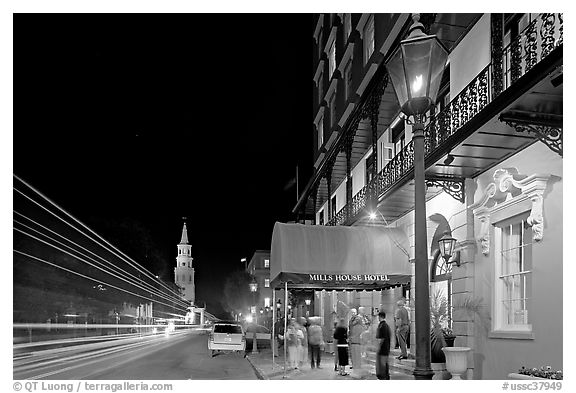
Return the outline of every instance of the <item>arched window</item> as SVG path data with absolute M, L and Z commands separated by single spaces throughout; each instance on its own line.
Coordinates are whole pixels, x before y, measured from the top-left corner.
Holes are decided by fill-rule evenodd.
M 448 313 L 449 323 L 451 326 L 452 316 L 452 260 L 446 262 L 437 249 L 434 255 L 434 262 L 432 265 L 432 269 L 430 277 L 430 294 L 440 291 L 446 298 L 448 305 Z

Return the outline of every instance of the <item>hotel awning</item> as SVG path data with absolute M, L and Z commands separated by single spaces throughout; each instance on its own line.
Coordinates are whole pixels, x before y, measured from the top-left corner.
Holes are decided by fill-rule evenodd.
M 387 288 L 410 282 L 411 269 L 408 253 L 409 244 L 406 234 L 400 229 L 380 226 L 364 227 L 329 226 L 277 223 L 274 227 L 271 248 L 270 275 L 272 288 L 281 288 L 286 282 L 290 288 L 367 290 Z

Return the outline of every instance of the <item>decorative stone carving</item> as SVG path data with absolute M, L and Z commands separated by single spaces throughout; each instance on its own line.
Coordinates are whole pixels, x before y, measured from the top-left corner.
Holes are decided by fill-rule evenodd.
M 483 255 L 488 255 L 490 248 L 490 234 L 489 230 L 490 220 L 490 214 L 489 209 L 484 207 L 474 212 L 475 215 L 479 220 L 481 224 L 480 234 L 477 239 L 478 243 L 480 243 L 481 248 Z
M 532 207 L 527 222 L 532 228 L 534 241 L 540 241 L 543 237 L 544 222 L 543 211 L 543 197 L 551 174 L 535 174 L 528 176 L 518 174 L 517 170 L 513 168 L 497 169 L 493 175 L 494 181 L 488 185 L 480 199 L 474 204 L 469 206 L 472 210 L 475 217 L 480 221 L 481 225 L 477 240 L 480 244 L 483 255 L 488 255 L 490 251 L 490 217 L 492 212 L 496 209 L 500 209 L 510 205 L 530 199 Z

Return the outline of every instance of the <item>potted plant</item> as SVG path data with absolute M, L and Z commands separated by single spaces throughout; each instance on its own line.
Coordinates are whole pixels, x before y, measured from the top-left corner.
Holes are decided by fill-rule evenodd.
M 430 302 L 431 333 L 431 362 L 436 363 L 445 363 L 445 356 L 442 349 L 447 346 L 443 329 L 447 328 L 448 318 L 448 305 L 446 297 L 442 293 L 441 291 L 435 291 L 431 297 Z
M 456 336 L 453 331 L 450 327 L 446 327 L 442 328 L 442 333 L 447 347 L 453 347 Z

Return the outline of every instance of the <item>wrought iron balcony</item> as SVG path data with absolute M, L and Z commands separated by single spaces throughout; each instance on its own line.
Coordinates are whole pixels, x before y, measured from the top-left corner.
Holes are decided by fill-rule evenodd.
M 563 25 L 562 14 L 540 14 L 503 50 L 502 57 L 494 59 L 455 97 L 445 109 L 432 117 L 425 128 L 425 155 L 427 159 L 439 152 L 449 151 L 454 142 L 450 140 L 459 130 L 476 116 L 501 93 L 510 87 L 563 42 Z M 396 186 L 409 180 L 413 175 L 414 151 L 411 141 L 390 161 L 374 179 L 357 193 L 351 201 L 328 221 L 326 225 L 349 225 L 358 220 L 360 214 L 366 207 L 373 189 L 379 200 L 388 192 Z

